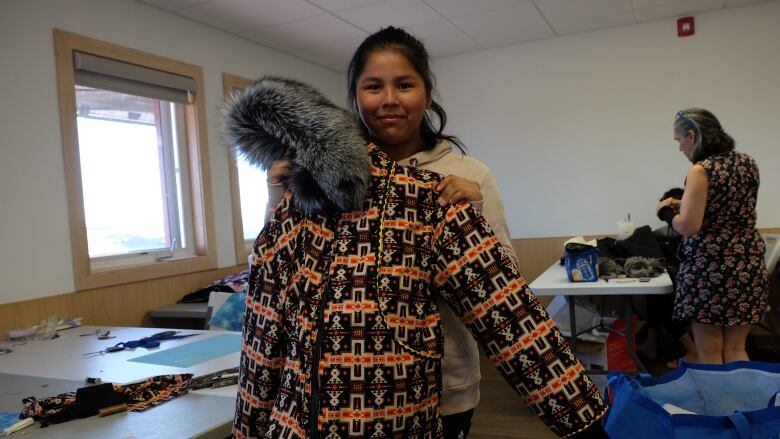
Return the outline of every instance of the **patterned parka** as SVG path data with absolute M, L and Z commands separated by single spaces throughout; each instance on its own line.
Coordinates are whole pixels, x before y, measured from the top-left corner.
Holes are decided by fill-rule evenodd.
M 246 309 L 234 435 L 238 438 L 442 438 L 442 426 L 439 412 L 443 342 L 435 296 L 439 294 L 462 319 L 495 366 L 541 420 L 562 437 L 582 431 L 602 417 L 606 408 L 596 388 L 484 219 L 467 202 L 440 208 L 435 187 L 441 176 L 425 170 L 397 165 L 375 146 L 369 144 L 370 178 L 362 209 L 338 213 L 311 213 L 295 204 L 295 195 L 288 192 L 255 242 Z

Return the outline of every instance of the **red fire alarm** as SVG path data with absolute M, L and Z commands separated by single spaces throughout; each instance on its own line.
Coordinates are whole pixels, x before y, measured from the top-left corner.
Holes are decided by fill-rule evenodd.
M 685 37 L 693 35 L 695 33 L 694 20 L 694 16 L 689 16 L 685 17 L 677 19 L 677 29 L 678 37 Z

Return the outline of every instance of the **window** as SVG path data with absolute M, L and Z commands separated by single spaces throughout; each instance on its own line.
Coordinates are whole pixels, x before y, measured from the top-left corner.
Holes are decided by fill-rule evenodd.
M 76 288 L 79 290 L 204 270 L 216 267 L 211 216 L 205 135 L 202 71 L 199 67 L 66 32 L 54 30 L 62 131 L 71 231 L 71 240 Z
M 256 167 L 249 164 L 242 158 L 230 154 L 230 174 L 233 211 L 234 236 L 237 264 L 244 264 L 252 250 L 254 241 L 264 226 L 265 212 L 268 197 L 265 172 Z M 254 82 L 245 78 L 223 73 L 223 90 L 225 98 L 235 91 L 243 90 Z

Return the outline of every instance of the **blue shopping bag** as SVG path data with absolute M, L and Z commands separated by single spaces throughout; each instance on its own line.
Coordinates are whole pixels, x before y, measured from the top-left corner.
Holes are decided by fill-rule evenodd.
M 780 438 L 780 364 L 739 361 L 721 365 L 707 365 L 682 363 L 678 369 L 657 379 L 644 375 L 633 377 L 620 373 L 610 373 L 608 379 L 608 389 L 612 402 L 604 427 L 612 439 L 628 438 L 633 439 L 757 439 Z M 692 414 L 672 414 L 669 410 L 676 412 L 692 412 Z

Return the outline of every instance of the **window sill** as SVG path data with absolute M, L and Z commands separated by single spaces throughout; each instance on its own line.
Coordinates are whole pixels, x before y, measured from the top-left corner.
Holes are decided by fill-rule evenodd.
M 178 275 L 203 271 L 217 268 L 216 256 L 212 255 L 197 256 L 186 256 L 119 267 L 105 268 L 97 270 L 89 270 L 84 273 L 75 272 L 75 286 L 77 291 L 85 290 L 129 283 Z

